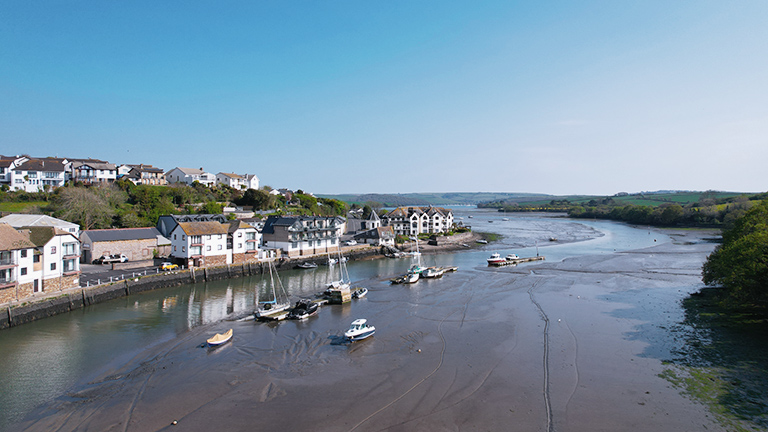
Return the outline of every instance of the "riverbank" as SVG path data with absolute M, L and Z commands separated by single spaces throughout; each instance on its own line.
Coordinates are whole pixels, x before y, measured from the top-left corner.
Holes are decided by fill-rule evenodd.
M 254 426 L 348 431 L 387 430 L 505 429 L 586 431 L 605 430 L 642 431 L 725 430 L 703 406 L 687 398 L 662 377 L 666 361 L 681 344 L 667 331 L 683 318 L 679 301 L 700 288 L 700 265 L 714 246 L 694 232 L 682 232 L 670 241 L 638 249 L 591 254 L 533 265 L 497 268 L 485 266 L 483 253 L 453 254 L 445 258 L 461 263 L 460 272 L 408 286 L 387 284 L 381 272 L 357 283 L 369 287 L 368 297 L 351 304 L 327 307 L 308 321 L 262 324 L 251 321 L 219 321 L 190 329 L 102 371 L 98 376 L 32 413 L 20 427 L 35 430 L 164 430 L 175 427 L 185 430 L 244 429 Z M 345 343 L 340 336 L 353 319 L 365 317 L 378 328 L 374 338 L 354 344 Z M 201 340 L 233 327 L 234 341 L 214 351 L 200 348 Z M 398 259 L 380 262 L 394 267 Z

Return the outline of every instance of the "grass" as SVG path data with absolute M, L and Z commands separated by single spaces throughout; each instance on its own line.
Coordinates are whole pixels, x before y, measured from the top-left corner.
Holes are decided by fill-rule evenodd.
M 0 202 L 0 212 L 22 213 L 26 208 L 35 206 L 41 208 L 45 207 L 49 205 L 49 203 L 44 201 L 32 201 L 30 202 Z

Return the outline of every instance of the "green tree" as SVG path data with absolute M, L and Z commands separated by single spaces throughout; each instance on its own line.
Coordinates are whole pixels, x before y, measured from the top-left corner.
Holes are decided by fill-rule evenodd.
M 100 195 L 96 189 L 92 189 L 71 186 L 69 187 L 61 188 L 57 196 L 57 200 L 56 205 L 59 209 L 58 214 L 62 219 L 79 224 L 83 230 L 106 228 L 111 226 L 112 218 L 114 211 L 109 205 L 106 199 Z
M 724 231 L 722 244 L 716 247 L 703 266 L 702 271 L 704 283 L 708 285 L 719 285 L 727 290 L 730 300 L 739 303 L 746 303 L 764 306 L 768 305 L 768 201 L 762 201 L 735 222 L 733 228 Z
M 221 214 L 223 210 L 223 206 L 218 203 L 213 201 L 209 201 L 202 206 L 199 211 L 200 214 Z

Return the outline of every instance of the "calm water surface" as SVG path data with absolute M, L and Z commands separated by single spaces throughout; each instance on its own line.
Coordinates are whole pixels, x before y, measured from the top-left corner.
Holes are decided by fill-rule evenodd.
M 252 311 L 257 291 L 265 292 L 269 277 L 258 276 L 206 283 L 191 284 L 134 295 L 89 307 L 0 332 L 0 429 L 4 430 L 20 420 L 34 408 L 66 393 L 68 389 L 87 383 L 111 368 L 125 363 L 147 348 L 170 341 L 196 327 L 215 324 L 232 315 L 245 315 Z M 578 221 L 544 215 L 508 214 L 471 208 L 454 208 L 456 218 L 476 230 L 501 234 L 504 238 L 482 248 L 421 257 L 424 265 L 454 265 L 464 269 L 486 268 L 485 260 L 491 252 L 516 253 L 522 257 L 542 254 L 551 262 L 586 254 L 607 254 L 619 251 L 649 247 L 669 239 L 647 230 L 605 221 Z M 321 266 L 314 270 L 295 270 L 280 272 L 280 278 L 292 298 L 309 297 L 323 290 L 325 283 L 336 278 L 327 267 Z M 410 259 L 383 259 L 355 262 L 348 265 L 351 280 L 388 279 L 404 272 L 411 264 Z M 557 237 L 557 242 L 549 241 L 550 237 Z

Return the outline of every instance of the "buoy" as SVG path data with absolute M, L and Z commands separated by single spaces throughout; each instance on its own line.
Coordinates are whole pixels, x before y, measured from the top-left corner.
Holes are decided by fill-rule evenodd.
M 173 422 L 170 424 L 175 425 L 177 424 L 177 420 L 173 420 L 175 421 L 171 421 Z
M 416 351 L 420 353 L 421 351 L 421 349 L 419 349 Z

